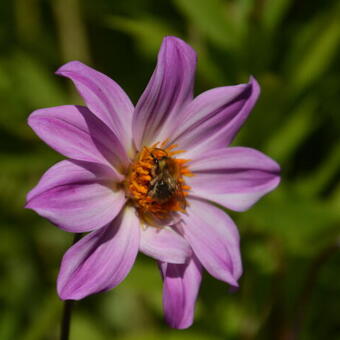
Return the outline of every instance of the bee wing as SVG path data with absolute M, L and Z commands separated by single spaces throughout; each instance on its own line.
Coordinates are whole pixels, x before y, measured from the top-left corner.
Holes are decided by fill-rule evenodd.
M 163 179 L 166 183 L 168 187 L 170 192 L 176 192 L 178 188 L 178 184 L 175 178 L 168 172 L 164 172 L 163 177 Z

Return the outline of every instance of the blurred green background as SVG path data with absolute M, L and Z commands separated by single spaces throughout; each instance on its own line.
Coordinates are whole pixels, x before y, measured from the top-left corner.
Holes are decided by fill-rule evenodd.
M 118 81 L 135 103 L 145 86 L 154 68 L 158 48 L 164 35 L 176 35 L 186 40 L 197 50 L 199 57 L 196 87 L 196 94 L 213 87 L 246 82 L 250 73 L 257 78 L 262 88 L 262 94 L 254 112 L 234 143 L 260 149 L 278 161 L 282 167 L 282 182 L 279 188 L 244 214 L 232 214 L 241 232 L 244 272 L 238 292 L 229 292 L 226 285 L 205 275 L 197 306 L 196 323 L 186 331 L 171 330 L 163 320 L 161 301 L 161 281 L 157 267 L 151 259 L 141 256 L 128 278 L 113 291 L 88 298 L 76 304 L 70 339 L 91 340 L 123 339 L 130 340 L 176 339 L 180 340 L 249 339 L 291 340 L 340 339 L 340 298 L 339 265 L 340 187 L 339 180 L 340 158 L 340 2 L 335 0 L 320 1 L 304 0 L 127 0 L 123 1 L 103 0 L 1 0 L 0 5 L 0 153 L 0 258 L 0 340 L 57 339 L 62 305 L 56 295 L 55 282 L 61 257 L 72 241 L 72 235 L 59 230 L 32 212 L 23 209 L 25 194 L 36 184 L 43 171 L 62 158 L 36 137 L 26 123 L 29 113 L 38 108 L 81 102 L 69 81 L 57 77 L 52 73 L 63 63 L 76 59 L 87 63 Z

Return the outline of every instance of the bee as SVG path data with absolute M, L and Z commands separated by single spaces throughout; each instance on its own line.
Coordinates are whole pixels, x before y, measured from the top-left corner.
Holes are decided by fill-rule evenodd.
M 154 166 L 151 170 L 152 180 L 150 181 L 148 195 L 160 204 L 168 202 L 174 198 L 178 198 L 182 201 L 182 189 L 180 184 L 177 180 L 178 176 L 178 169 L 177 165 L 174 160 L 171 159 L 163 149 L 164 155 L 160 157 L 156 157 L 153 153 L 151 153 L 152 159 L 153 157 Z

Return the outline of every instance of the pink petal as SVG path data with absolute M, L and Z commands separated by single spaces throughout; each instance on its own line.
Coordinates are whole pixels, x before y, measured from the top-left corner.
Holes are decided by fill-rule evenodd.
M 163 303 L 165 318 L 171 327 L 179 329 L 184 329 L 190 327 L 193 322 L 196 298 L 198 294 L 202 276 L 202 268 L 198 260 L 193 256 L 186 264 L 179 264 L 161 263 L 160 266 L 164 282 L 163 291 Z
M 191 195 L 213 201 L 230 209 L 238 211 L 244 211 L 250 207 L 264 195 L 276 188 L 280 181 L 279 173 L 280 169 L 279 165 L 274 161 L 259 151 L 250 148 L 240 147 L 230 147 L 209 152 L 203 155 L 190 164 L 190 170 L 196 175 L 187 179 L 187 184 L 191 186 Z
M 174 263 L 184 263 L 191 254 L 191 249 L 187 241 L 180 235 L 175 231 L 169 227 L 160 228 L 152 227 L 147 227 L 146 229 L 142 230 L 141 234 L 140 245 L 140 251 L 151 257 L 152 257 L 160 261 Z
M 102 227 L 114 219 L 125 203 L 126 199 L 122 190 L 114 190 L 116 180 L 119 179 L 113 169 L 107 166 L 98 164 L 76 161 L 65 160 L 56 164 L 45 173 L 38 184 L 27 196 L 28 203 L 25 207 L 35 211 L 40 215 L 48 219 L 62 229 L 72 232 L 85 232 L 97 229 Z
M 183 121 L 172 137 L 172 141 L 177 144 L 181 150 L 187 150 L 185 157 L 191 159 L 199 158 L 204 152 L 229 145 L 240 128 L 250 113 L 255 104 L 260 92 L 259 86 L 255 79 L 251 78 L 248 84 L 244 84 L 235 86 L 230 86 L 212 89 L 203 93 L 197 97 L 188 105 L 183 110 L 178 119 Z
M 132 208 L 126 208 L 113 222 L 106 227 L 100 230 L 92 232 L 84 237 L 69 249 L 65 254 L 63 258 L 57 283 L 58 294 L 64 300 L 69 299 L 78 300 L 95 293 L 108 290 L 116 286 L 123 281 L 130 271 L 135 261 L 138 251 L 140 226 L 139 221 Z
M 60 153 L 67 157 L 79 160 L 119 166 L 122 163 L 128 165 L 128 159 L 125 150 L 116 136 L 107 126 L 85 107 L 68 105 L 37 110 L 30 115 L 28 122 L 30 126 L 41 139 L 51 147 Z
M 56 74 L 69 78 L 73 81 L 79 92 L 85 102 L 87 107 L 111 129 L 122 143 L 128 149 L 130 148 L 132 139 L 131 134 L 132 118 L 134 107 L 127 95 L 120 87 L 117 83 L 105 75 L 85 65 L 78 61 L 71 61 L 57 70 Z
M 167 137 L 167 131 L 172 128 L 174 124 L 178 125 L 176 114 L 181 108 L 186 103 L 192 99 L 193 84 L 196 61 L 196 55 L 191 47 L 181 40 L 175 37 L 166 37 L 163 41 L 158 56 L 158 60 L 156 68 L 144 92 L 136 105 L 135 113 L 133 119 L 133 134 L 136 147 L 140 149 L 142 145 L 150 145 L 157 141 L 161 141 Z
M 183 235 L 189 242 L 195 254 L 205 269 L 213 276 L 218 279 L 228 283 L 233 286 L 238 286 L 237 281 L 242 273 L 242 267 L 240 254 L 239 235 L 236 226 L 229 216 L 221 210 L 212 205 L 207 202 L 194 199 L 190 199 L 187 210 L 188 214 L 183 216 L 183 222 L 180 228 Z

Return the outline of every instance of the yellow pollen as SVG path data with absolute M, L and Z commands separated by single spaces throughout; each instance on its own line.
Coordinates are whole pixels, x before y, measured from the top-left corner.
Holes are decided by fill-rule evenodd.
M 193 175 L 187 166 L 189 159 L 177 159 L 172 156 L 186 152 L 183 150 L 173 150 L 179 147 L 175 144 L 165 147 L 168 143 L 168 139 L 162 142 L 158 142 L 149 147 L 144 146 L 136 157 L 135 161 L 131 165 L 125 183 L 126 194 L 136 208 L 141 218 L 147 223 L 152 225 L 152 219 L 164 219 L 174 212 L 185 212 L 187 204 L 186 199 L 190 186 L 186 185 L 183 176 L 191 176 Z

